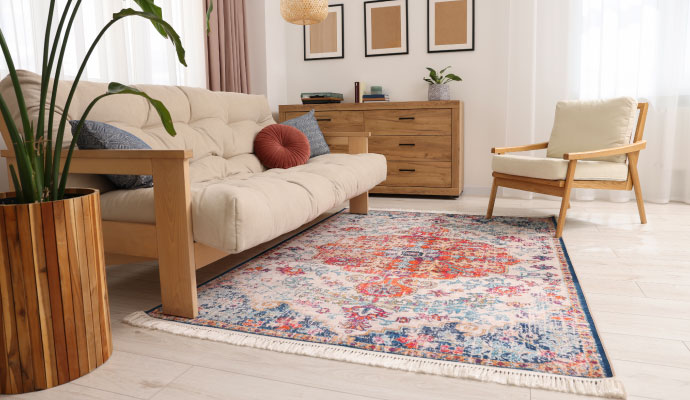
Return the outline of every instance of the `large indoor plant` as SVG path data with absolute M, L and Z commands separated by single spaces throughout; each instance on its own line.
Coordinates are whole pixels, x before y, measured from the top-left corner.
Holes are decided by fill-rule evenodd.
M 452 73 L 444 74 L 451 67 L 449 66 L 437 72 L 434 68 L 426 67 L 429 72 L 429 76 L 423 79 L 428 83 L 429 83 L 428 96 L 429 101 L 444 100 L 450 100 L 450 93 L 448 84 L 452 81 L 463 81 L 460 77 Z
M 7 144 L 14 154 L 16 166 L 10 165 L 10 176 L 16 192 L 0 194 L 0 340 L 0 393 L 18 393 L 47 388 L 70 381 L 89 372 L 108 359 L 112 351 L 105 274 L 98 191 L 90 189 L 66 189 L 67 176 L 80 129 L 95 104 L 105 97 L 118 94 L 129 94 L 145 97 L 157 112 L 169 135 L 176 135 L 170 114 L 163 104 L 135 88 L 114 82 L 109 84 L 107 91 L 97 97 L 86 107 L 63 161 L 63 144 L 70 105 L 88 61 L 99 41 L 110 27 L 121 19 L 132 16 L 148 19 L 162 36 L 172 42 L 180 62 L 186 66 L 184 52 L 178 33 L 162 18 L 162 10 L 151 0 L 134 0 L 141 10 L 126 8 L 114 14 L 111 20 L 102 28 L 89 48 L 72 83 L 64 105 L 56 109 L 59 78 L 71 29 L 82 0 L 68 0 L 60 14 L 55 0 L 51 0 L 46 25 L 41 71 L 40 104 L 37 120 L 31 120 L 14 63 L 4 36 L 0 28 L 0 47 L 9 72 L 21 122 L 16 124 L 6 101 L 0 93 L 0 113 L 12 142 Z M 54 119 L 59 117 L 59 123 L 54 130 Z M 58 26 L 51 26 L 59 14 Z

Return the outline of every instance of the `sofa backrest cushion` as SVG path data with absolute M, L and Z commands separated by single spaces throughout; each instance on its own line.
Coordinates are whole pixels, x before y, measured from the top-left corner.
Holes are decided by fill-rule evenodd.
M 158 115 L 145 99 L 134 95 L 120 95 L 107 97 L 98 102 L 88 116 L 89 120 L 107 123 L 131 133 L 154 149 L 192 149 L 194 154 L 192 162 L 212 155 L 228 159 L 241 154 L 251 154 L 254 137 L 263 127 L 275 123 L 265 96 L 223 92 L 212 92 L 205 89 L 174 86 L 146 85 L 133 85 L 154 98 L 162 101 L 170 112 L 178 135 L 171 137 L 164 129 Z M 80 81 L 68 115 L 68 120 L 79 119 L 87 106 L 95 97 L 106 92 L 107 83 Z M 39 111 L 40 75 L 27 71 L 18 71 L 20 82 L 31 117 L 35 122 Z M 21 122 L 11 82 L 8 76 L 0 84 L 0 92 L 7 101 L 16 122 Z M 58 90 L 54 125 L 56 129 L 72 82 L 61 81 Z M 67 125 L 64 146 L 68 145 L 72 137 Z
M 599 150 L 622 146 L 630 143 L 630 139 L 636 122 L 637 101 L 630 97 L 622 97 L 613 99 L 586 101 L 561 101 L 557 103 L 554 123 L 547 151 L 547 157 L 562 158 L 565 153 Z M 600 157 L 591 160 L 617 162 L 626 162 L 626 155 L 614 155 L 616 156 Z

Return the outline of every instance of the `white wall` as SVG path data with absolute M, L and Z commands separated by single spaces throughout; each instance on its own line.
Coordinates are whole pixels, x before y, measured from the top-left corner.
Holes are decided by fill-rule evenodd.
M 427 100 L 427 85 L 422 79 L 425 75 L 427 66 L 438 68 L 453 65 L 453 71 L 463 78 L 463 82 L 452 84 L 451 92 L 452 98 L 465 101 L 465 193 L 487 193 L 490 186 L 490 147 L 504 144 L 506 127 L 506 101 L 508 89 L 508 52 L 510 0 L 476 0 L 476 42 L 474 51 L 430 54 L 426 51 L 427 30 L 426 0 L 409 0 L 409 54 L 379 57 L 364 57 L 363 0 L 333 1 L 345 4 L 345 58 L 333 60 L 303 61 L 303 28 L 280 20 L 278 0 L 253 0 L 247 3 L 266 4 L 266 17 L 272 21 L 264 26 L 269 64 L 266 79 L 254 78 L 267 84 L 265 93 L 253 85 L 253 92 L 267 94 L 273 110 L 277 112 L 277 105 L 299 103 L 300 92 L 331 91 L 344 93 L 347 101 L 354 101 L 354 81 L 363 81 L 369 85 L 382 85 L 393 101 Z M 279 58 L 284 56 L 286 72 L 281 71 Z M 262 21 L 249 20 L 247 24 L 262 24 Z M 250 53 L 250 60 L 261 57 Z M 255 14 L 247 11 L 248 18 Z

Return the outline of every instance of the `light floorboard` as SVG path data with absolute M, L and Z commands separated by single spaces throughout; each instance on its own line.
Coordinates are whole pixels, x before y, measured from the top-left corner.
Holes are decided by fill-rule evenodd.
M 92 399 L 103 400 L 148 399 L 391 399 L 451 399 L 584 400 L 588 397 L 412 373 L 222 344 L 136 328 L 123 324 L 122 318 L 133 311 L 144 310 L 159 304 L 158 273 L 154 263 L 108 267 L 108 274 L 115 352 L 111 360 L 96 371 L 72 383 L 51 390 L 17 397 L 23 399 Z M 564 235 L 564 240 L 617 375 L 625 384 L 630 400 L 671 399 L 690 399 L 690 299 L 684 293 L 690 286 L 690 206 L 682 204 L 647 204 L 649 224 L 640 226 L 634 202 L 621 203 L 573 201 Z M 458 199 L 372 197 L 370 207 L 443 211 L 482 215 L 486 211 L 487 197 L 464 196 Z M 551 216 L 558 212 L 559 202 L 551 199 L 514 199 L 498 198 L 494 215 Z M 246 253 L 197 271 L 198 282 L 202 282 L 222 272 L 231 265 L 252 254 Z

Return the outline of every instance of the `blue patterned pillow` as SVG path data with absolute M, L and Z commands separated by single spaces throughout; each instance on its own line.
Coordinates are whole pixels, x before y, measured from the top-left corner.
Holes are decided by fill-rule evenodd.
M 304 133 L 309 142 L 311 150 L 310 158 L 330 153 L 330 151 L 327 143 L 315 117 L 315 112 L 312 108 L 310 112 L 299 117 L 282 122 L 282 124 L 294 127 Z
M 85 120 L 81 132 L 77 140 L 77 145 L 79 149 L 87 150 L 102 149 L 116 149 L 120 150 L 139 149 L 152 149 L 147 144 L 137 137 L 123 130 L 108 124 L 100 122 Z M 105 175 L 118 189 L 129 189 L 148 188 L 153 187 L 153 180 L 151 175 L 112 175 Z M 78 120 L 70 120 L 73 136 L 76 132 L 76 129 L 79 122 Z

